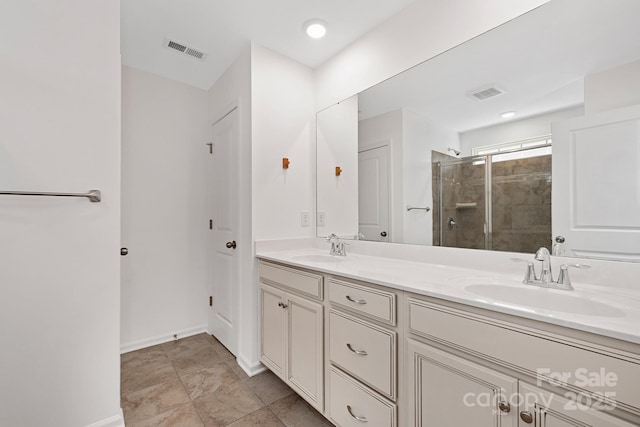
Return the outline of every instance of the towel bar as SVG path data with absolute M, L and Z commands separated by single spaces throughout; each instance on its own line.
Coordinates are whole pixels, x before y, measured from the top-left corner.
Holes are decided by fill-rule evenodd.
M 36 196 L 43 196 L 66 197 L 84 197 L 88 198 L 90 202 L 101 202 L 101 192 L 98 190 L 90 190 L 86 193 L 65 193 L 43 192 L 33 192 L 11 191 L 0 191 L 0 195 L 13 195 Z

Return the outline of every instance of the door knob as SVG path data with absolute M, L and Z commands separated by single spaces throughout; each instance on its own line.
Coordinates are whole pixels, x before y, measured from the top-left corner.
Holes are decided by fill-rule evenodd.
M 228 242 L 226 243 L 226 247 L 232 249 L 230 248 L 235 249 L 236 249 L 237 245 L 235 239 L 234 241 Z
M 128 248 L 121 248 L 121 256 L 126 256 L 128 253 Z
M 386 231 L 383 231 L 379 234 L 383 237 L 386 237 L 387 236 L 387 232 Z

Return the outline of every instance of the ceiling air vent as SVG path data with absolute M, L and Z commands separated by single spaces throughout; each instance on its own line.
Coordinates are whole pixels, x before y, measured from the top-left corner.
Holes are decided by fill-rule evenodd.
M 176 40 L 165 39 L 165 47 L 195 58 L 200 60 L 204 60 L 206 56 L 206 53 L 197 49 L 190 47 L 185 44 L 175 41 Z
M 478 101 L 483 101 L 503 94 L 507 92 L 499 88 L 494 85 L 488 85 L 478 89 L 468 92 L 468 96 Z

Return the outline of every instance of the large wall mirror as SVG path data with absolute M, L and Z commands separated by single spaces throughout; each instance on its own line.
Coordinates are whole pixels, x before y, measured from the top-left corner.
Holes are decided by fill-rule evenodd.
M 553 0 L 538 8 L 342 102 L 318 113 L 317 194 L 317 235 L 322 238 L 334 232 L 341 237 L 377 241 L 532 253 L 541 245 L 560 255 L 640 262 L 640 24 L 640 0 Z

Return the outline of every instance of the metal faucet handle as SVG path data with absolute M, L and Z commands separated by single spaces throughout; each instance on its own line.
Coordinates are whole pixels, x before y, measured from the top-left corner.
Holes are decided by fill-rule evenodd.
M 527 268 L 525 272 L 525 276 L 522 282 L 525 284 L 530 284 L 535 281 L 538 280 L 536 276 L 534 265 L 534 263 L 530 261 L 518 258 L 511 258 L 510 260 L 513 262 L 525 263 L 527 264 Z
M 572 264 L 564 264 L 560 266 L 560 272 L 558 278 L 557 285 L 563 285 L 564 288 L 568 290 L 573 290 L 572 284 L 569 275 L 568 270 L 569 268 L 588 269 L 592 266 L 585 264 L 579 264 L 576 263 Z
M 330 243 L 330 255 L 340 255 L 340 254 L 341 248 L 340 250 L 341 243 L 338 236 L 336 234 L 332 233 L 326 239 L 326 241 Z
M 337 245 L 336 255 L 343 256 L 347 256 L 346 247 L 350 245 L 348 244 L 343 242 L 339 242 Z
M 337 235 L 333 233 L 326 237 L 326 240 L 327 242 L 336 241 L 339 239 Z

